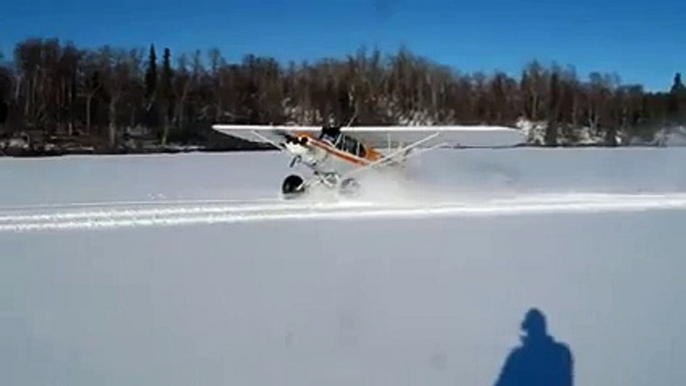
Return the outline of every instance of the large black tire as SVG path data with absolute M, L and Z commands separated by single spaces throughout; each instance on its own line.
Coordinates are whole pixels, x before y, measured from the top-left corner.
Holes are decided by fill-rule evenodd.
M 283 180 L 282 189 L 282 194 L 288 198 L 300 195 L 300 194 L 304 193 L 304 189 L 303 184 L 304 180 L 298 175 L 290 175 Z

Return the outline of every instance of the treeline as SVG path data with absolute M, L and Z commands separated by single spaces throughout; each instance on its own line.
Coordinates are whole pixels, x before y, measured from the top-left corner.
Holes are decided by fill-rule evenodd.
M 605 137 L 608 145 L 614 145 L 618 134 L 649 137 L 659 128 L 682 123 L 686 115 L 686 89 L 677 73 L 672 89 L 658 93 L 646 92 L 641 85 L 622 85 L 617 75 L 596 73 L 580 77 L 573 68 L 530 62 L 516 78 L 499 71 L 488 73 L 464 73 L 402 49 L 390 55 L 363 49 L 342 58 L 324 59 L 310 63 L 281 63 L 273 58 L 247 55 L 238 63 L 228 63 L 219 51 L 174 54 L 168 49 L 123 49 L 107 46 L 97 49 L 84 49 L 53 39 L 30 39 L 17 44 L 12 59 L 6 56 L 0 63 L 0 127 L 4 133 L 39 132 L 45 135 L 100 139 L 104 146 L 115 147 L 127 139 L 132 132 L 146 132 L 162 145 L 172 142 L 206 143 L 211 140 L 209 127 L 213 123 L 273 123 L 364 125 L 395 124 L 493 124 L 512 125 L 520 119 L 546 123 L 545 143 L 555 146 L 562 138 L 573 142 L 576 128 L 589 127 L 592 133 Z

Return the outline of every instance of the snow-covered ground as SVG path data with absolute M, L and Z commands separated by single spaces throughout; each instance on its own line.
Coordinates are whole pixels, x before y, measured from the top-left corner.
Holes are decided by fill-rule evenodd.
M 282 202 L 276 199 L 282 178 L 290 172 L 287 159 L 276 153 L 162 155 L 0 160 L 0 246 L 0 370 L 1 384 L 140 385 L 493 385 L 511 349 L 519 344 L 520 324 L 528 308 L 537 307 L 545 313 L 552 337 L 569 345 L 573 355 L 575 385 L 674 385 L 686 378 L 686 322 L 683 238 L 686 218 L 686 153 L 683 149 L 528 149 L 443 151 L 427 154 L 408 167 L 413 181 L 363 180 L 371 190 L 355 201 L 334 203 Z

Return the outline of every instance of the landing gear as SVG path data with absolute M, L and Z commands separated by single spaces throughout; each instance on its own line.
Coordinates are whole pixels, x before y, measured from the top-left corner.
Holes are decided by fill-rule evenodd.
M 360 185 L 358 181 L 352 178 L 347 178 L 341 182 L 339 190 L 342 195 L 347 196 L 352 196 L 359 192 L 360 186 Z
M 331 191 L 338 192 L 344 196 L 353 196 L 357 194 L 360 188 L 359 182 L 355 179 L 351 178 L 347 178 L 341 181 L 338 175 L 334 173 L 324 173 L 320 174 L 316 174 L 316 182 L 309 181 L 307 182 L 301 177 L 297 175 L 290 175 L 285 178 L 282 185 L 282 194 L 284 198 L 290 199 L 302 196 L 308 189 L 308 187 L 314 187 L 318 185 L 322 185 Z
M 282 194 L 287 198 L 291 198 L 302 195 L 305 191 L 304 184 L 304 180 L 300 176 L 296 175 L 290 175 L 283 180 L 282 189 Z

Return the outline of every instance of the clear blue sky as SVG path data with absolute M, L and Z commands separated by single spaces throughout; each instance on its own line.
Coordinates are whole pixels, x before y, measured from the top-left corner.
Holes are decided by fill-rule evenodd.
M 281 60 L 315 59 L 325 56 L 338 56 L 355 51 L 361 44 L 391 52 L 403 45 L 420 54 L 465 71 L 500 69 L 516 75 L 531 58 L 573 65 L 581 76 L 593 71 L 616 71 L 624 83 L 642 83 L 649 89 L 668 89 L 675 71 L 686 71 L 686 0 L 577 0 L 558 3 L 553 0 L 203 0 L 186 1 L 164 0 L 3 0 L 0 15 L 0 49 L 8 58 L 16 41 L 32 36 L 53 37 L 73 41 L 81 47 L 93 47 L 105 44 L 127 47 L 145 47 L 154 42 L 159 48 L 169 46 L 174 53 L 218 47 L 229 61 L 238 60 L 244 53 L 269 54 Z

